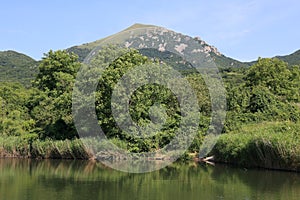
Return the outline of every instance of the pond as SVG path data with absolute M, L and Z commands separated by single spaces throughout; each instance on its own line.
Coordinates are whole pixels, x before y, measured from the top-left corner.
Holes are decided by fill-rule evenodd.
M 97 162 L 89 161 L 51 160 L 0 159 L 0 199 L 3 200 L 70 200 L 90 200 L 94 199 L 109 200 L 138 200 L 142 199 L 157 200 L 187 200 L 202 199 L 206 200 L 225 199 L 260 199 L 269 200 L 283 199 L 296 200 L 300 199 L 300 174 L 296 173 L 250 169 L 236 168 L 222 165 L 210 166 L 205 166 L 194 163 L 176 163 L 161 170 L 143 174 L 133 174 L 116 171 L 106 167 Z

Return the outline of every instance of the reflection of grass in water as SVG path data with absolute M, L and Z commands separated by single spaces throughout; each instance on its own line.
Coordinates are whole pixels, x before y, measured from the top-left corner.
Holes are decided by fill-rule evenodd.
M 294 195 L 300 195 L 300 183 L 296 182 L 300 178 L 299 174 L 252 170 L 236 169 L 230 167 L 218 166 L 214 167 L 195 165 L 195 163 L 186 164 L 180 163 L 175 163 L 170 166 L 154 172 L 143 174 L 132 174 L 120 172 L 107 168 L 99 163 L 91 161 L 41 160 L 43 161 L 23 159 L 0 159 L 0 188 L 1 198 L 10 199 L 24 199 L 29 189 L 31 197 L 46 199 L 53 199 L 53 192 L 64 196 L 65 199 L 80 199 L 79 196 L 83 199 L 92 198 L 97 199 L 97 196 L 102 199 L 140 199 L 144 198 L 149 199 L 217 199 L 222 197 L 226 199 L 259 199 L 296 199 Z M 40 189 L 45 192 L 41 195 Z M 6 196 L 9 192 L 12 196 Z

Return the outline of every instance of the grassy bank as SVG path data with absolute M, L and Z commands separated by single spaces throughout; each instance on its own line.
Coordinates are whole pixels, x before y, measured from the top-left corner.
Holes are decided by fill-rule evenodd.
M 246 125 L 236 130 L 226 134 L 221 135 L 211 154 L 215 156 L 215 161 L 233 164 L 245 167 L 259 167 L 273 169 L 300 171 L 300 124 L 289 122 L 265 122 L 263 123 Z M 87 150 L 79 139 L 73 140 L 35 140 L 30 144 L 26 139 L 19 137 L 0 137 L 0 157 L 25 157 L 47 159 L 88 159 L 92 158 L 92 154 Z
M 297 124 L 289 122 L 266 122 L 258 124 L 247 125 L 237 130 L 221 136 L 218 141 L 212 152 L 215 157 L 216 161 L 234 164 L 247 167 L 259 167 L 273 169 L 300 171 L 300 124 Z
M 92 149 L 86 148 L 81 139 L 67 140 L 50 140 L 52 139 L 42 140 L 37 139 L 30 142 L 27 138 L 23 138 L 18 136 L 10 136 L 8 137 L 0 137 L 0 158 L 26 158 L 49 159 L 81 159 L 114 160 L 116 161 L 125 159 L 121 153 L 115 152 L 112 148 L 110 143 L 106 142 L 100 143 L 95 139 L 84 139 L 85 144 L 93 148 Z M 120 140 L 116 139 L 112 139 L 109 141 L 116 145 L 120 148 L 129 150 L 126 143 Z M 198 155 L 186 153 L 179 160 L 191 160 Z M 106 149 L 105 151 L 101 151 L 101 149 Z
M 25 157 L 29 158 L 54 159 L 88 159 L 92 156 L 86 149 L 82 143 L 79 139 L 73 140 L 44 140 L 46 141 L 37 140 L 33 141 L 30 145 L 26 139 L 19 137 L 0 137 L 0 157 Z

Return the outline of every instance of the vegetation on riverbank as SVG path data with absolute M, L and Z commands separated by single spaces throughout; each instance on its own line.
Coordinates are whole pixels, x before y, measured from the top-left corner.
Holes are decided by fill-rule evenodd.
M 53 140 L 49 139 L 45 140 L 39 140 L 37 139 L 30 142 L 25 138 L 13 136 L 8 137 L 0 137 L 0 157 L 9 157 L 26 158 L 49 159 L 90 159 L 93 155 L 86 149 L 81 140 L 77 139 L 71 140 Z
M 298 134 L 300 129 L 300 110 L 299 106 L 300 98 L 300 66 L 291 66 L 278 59 L 260 59 L 251 68 L 228 68 L 220 69 L 227 91 L 227 116 L 222 135 L 212 152 L 216 157 L 217 161 L 233 163 L 245 166 L 253 166 L 270 168 L 300 170 L 300 155 Z M 19 84 L 11 82 L 0 84 L 0 156 L 9 156 L 43 158 L 87 159 L 92 157 L 90 150 L 85 148 L 79 139 L 73 120 L 72 109 L 72 93 L 76 75 L 81 65 L 76 55 L 65 51 L 50 51 L 39 64 L 39 73 L 30 88 L 26 88 Z M 163 147 L 172 140 L 181 123 L 180 108 L 176 98 L 172 91 L 157 84 L 152 84 L 138 88 L 132 95 L 129 110 L 132 120 L 140 126 L 147 126 L 155 116 L 165 120 L 162 128 L 154 134 L 145 138 L 134 137 L 132 134 L 120 129 L 116 124 L 111 108 L 111 98 L 115 87 L 119 79 L 136 65 L 150 65 L 155 62 L 163 63 L 159 60 L 152 60 L 144 56 L 136 50 L 119 52 L 111 46 L 102 50 L 92 64 L 96 65 L 118 53 L 122 55 L 113 61 L 105 70 L 101 71 L 102 78 L 91 76 L 90 81 L 99 81 L 95 94 L 95 108 L 98 121 L 108 138 L 116 145 L 130 152 L 153 152 Z M 207 88 L 200 74 L 184 71 L 180 72 L 195 91 L 198 101 L 200 117 L 198 126 L 199 130 L 188 152 L 197 152 L 209 127 L 211 117 L 210 98 Z M 91 67 L 86 69 L 86 73 L 97 74 L 99 69 Z M 126 116 L 120 115 L 120 120 L 127 121 Z M 157 104 L 163 107 L 164 112 L 159 112 L 160 108 Z M 178 85 L 179 90 L 184 90 L 183 86 Z M 160 73 L 166 73 L 162 69 Z M 88 96 L 84 96 L 88 102 Z M 78 85 L 84 87 L 89 85 Z M 89 124 L 88 120 L 84 124 Z
M 215 147 L 211 153 L 214 155 L 216 161 L 240 165 L 246 167 L 259 167 L 273 169 L 300 171 L 300 123 L 284 122 L 262 122 L 264 123 L 246 125 L 234 131 L 221 135 Z

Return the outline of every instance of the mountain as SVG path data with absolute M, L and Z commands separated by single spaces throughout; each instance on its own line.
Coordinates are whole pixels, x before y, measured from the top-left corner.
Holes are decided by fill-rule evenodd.
M 227 57 L 219 52 L 216 47 L 210 45 L 205 42 L 198 37 L 195 37 L 194 40 L 198 42 L 204 49 L 207 53 L 209 53 L 214 60 L 217 66 L 222 68 L 233 67 L 247 67 L 251 65 L 248 63 L 241 62 L 232 58 L 228 57 Z M 91 50 L 97 46 L 106 39 L 110 37 L 113 37 L 114 35 L 107 37 L 96 41 L 75 46 L 68 48 L 67 51 L 72 52 L 73 52 L 79 56 L 79 61 L 83 61 L 86 56 L 91 52 Z M 149 56 L 149 54 L 154 55 L 159 58 L 161 59 L 162 58 L 166 59 L 167 58 L 169 53 L 167 52 L 151 52 L 144 50 L 142 50 L 145 55 Z M 157 26 L 151 25 L 139 24 L 135 24 L 118 33 L 120 33 L 132 30 L 139 28 L 150 28 L 155 27 Z
M 275 56 L 278 58 L 286 62 L 290 65 L 300 65 L 300 50 L 297 51 L 289 55 L 283 56 Z
M 67 49 L 68 52 L 72 52 L 78 55 L 79 57 L 79 61 L 81 61 L 82 62 L 89 53 L 102 42 L 106 39 L 110 37 L 112 37 L 117 34 L 115 34 L 92 42 L 81 44 L 83 45 L 78 45 L 71 47 Z M 140 24 L 137 23 L 133 25 L 119 32 L 119 33 L 139 28 L 156 27 L 152 25 L 148 25 Z
M 9 50 L 10 51 L 0 51 L 0 81 L 16 81 L 20 82 L 26 86 L 30 86 L 30 82 L 38 71 L 38 61 L 36 61 L 30 57 L 24 54 Z
M 208 52 L 213 59 L 218 68 L 238 67 L 249 67 L 250 65 L 250 63 L 246 62 L 241 62 L 232 58 L 226 56 L 219 52 L 217 48 L 208 44 L 204 41 L 199 38 L 200 37 L 195 37 L 194 39 L 199 42 L 204 49 Z
M 29 86 L 31 81 L 35 76 L 38 72 L 38 66 L 39 62 L 24 54 L 13 51 L 0 51 L 0 81 L 16 81 L 20 82 L 26 86 Z M 235 59 L 226 56 L 219 52 L 217 48 L 213 46 L 208 44 L 203 40 L 198 37 L 192 38 L 199 43 L 203 47 L 204 51 L 212 57 L 216 64 L 220 68 L 234 68 L 249 67 L 257 61 L 249 62 L 241 62 Z M 175 67 L 181 70 L 183 69 L 188 70 L 192 69 L 190 64 L 183 62 L 179 56 L 173 55 L 169 52 L 163 52 L 153 49 L 140 49 L 141 53 L 149 57 L 158 58 Z M 106 39 L 115 36 L 112 35 L 105 38 L 91 42 L 80 45 L 74 46 L 67 49 L 68 52 L 73 52 L 79 56 L 79 61 L 83 61 L 84 59 L 91 51 L 93 49 Z M 278 58 L 287 62 L 291 65 L 300 65 L 300 50 L 299 50 L 289 55 L 283 56 L 275 56 Z M 139 24 L 135 24 L 118 33 L 133 30 L 139 28 L 150 28 L 156 26 L 150 25 Z

